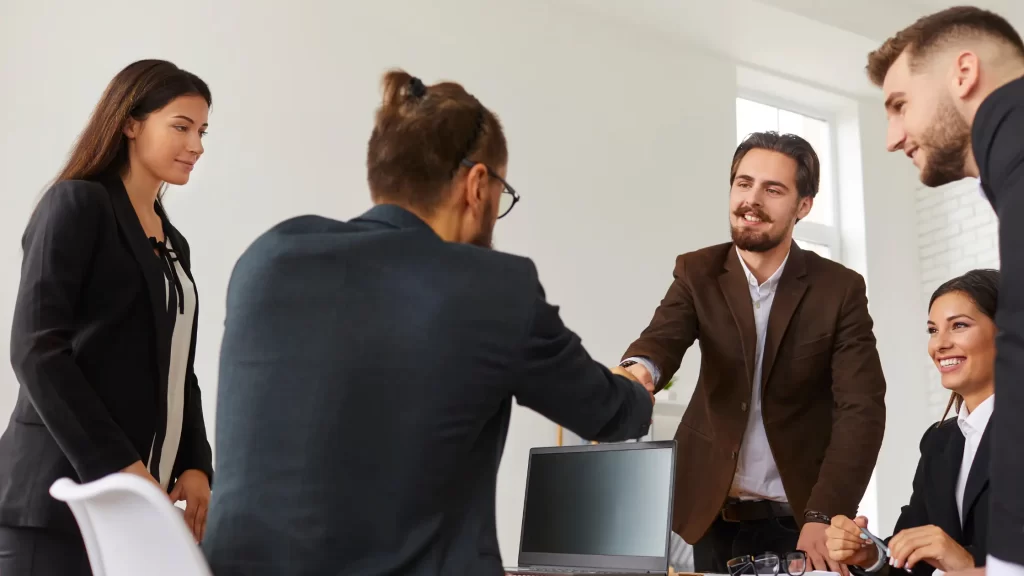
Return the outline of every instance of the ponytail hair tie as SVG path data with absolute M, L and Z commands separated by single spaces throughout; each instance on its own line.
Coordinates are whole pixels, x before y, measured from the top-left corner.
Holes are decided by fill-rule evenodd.
M 420 79 L 416 77 L 412 77 L 409 82 L 409 88 L 410 92 L 414 97 L 418 99 L 423 97 L 427 93 L 427 88 Z

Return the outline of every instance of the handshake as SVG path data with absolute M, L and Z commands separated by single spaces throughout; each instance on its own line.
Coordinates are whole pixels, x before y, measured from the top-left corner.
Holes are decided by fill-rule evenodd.
M 642 364 L 637 363 L 627 367 L 619 366 L 615 366 L 610 369 L 612 373 L 622 376 L 639 384 L 645 388 L 651 397 L 652 406 L 655 402 L 654 394 L 655 392 L 655 383 L 651 374 Z

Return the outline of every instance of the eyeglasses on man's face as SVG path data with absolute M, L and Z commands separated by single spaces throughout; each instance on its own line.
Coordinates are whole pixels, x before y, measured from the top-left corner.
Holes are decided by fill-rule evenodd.
M 489 175 L 502 183 L 503 187 L 499 202 L 498 219 L 502 218 L 508 214 L 520 199 L 519 195 L 515 191 L 510 185 L 489 166 L 485 164 L 465 159 L 461 161 L 461 165 L 471 169 L 477 164 L 483 165 L 486 169 Z
M 806 573 L 807 559 L 806 555 L 802 550 L 786 554 L 780 558 L 778 554 L 768 552 L 757 556 L 741 556 L 728 561 L 727 566 L 730 576 L 777 576 L 781 570 L 790 576 L 802 576 Z

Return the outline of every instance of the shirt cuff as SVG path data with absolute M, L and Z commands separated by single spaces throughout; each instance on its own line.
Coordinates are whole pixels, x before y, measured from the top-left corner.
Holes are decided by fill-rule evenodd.
M 648 359 L 644 357 L 630 357 L 622 362 L 633 361 L 642 365 L 650 374 L 656 385 L 660 380 L 660 370 Z
M 989 554 L 986 560 L 986 572 L 987 576 L 1024 576 L 1024 565 L 1016 564 L 1001 560 Z

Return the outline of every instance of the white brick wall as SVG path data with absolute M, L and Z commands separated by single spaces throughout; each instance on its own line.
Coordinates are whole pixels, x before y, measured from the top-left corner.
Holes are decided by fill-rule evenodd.
M 926 305 L 934 290 L 943 282 L 972 269 L 981 268 L 998 268 L 997 221 L 994 212 L 980 190 L 976 180 L 970 179 L 936 189 L 921 187 L 916 191 L 917 223 L 923 292 Z M 930 414 L 937 420 L 941 416 L 950 394 L 941 387 L 939 375 L 924 350 L 926 338 L 922 337 L 922 363 L 929 375 L 927 382 Z M 925 334 L 923 318 L 921 332 Z

